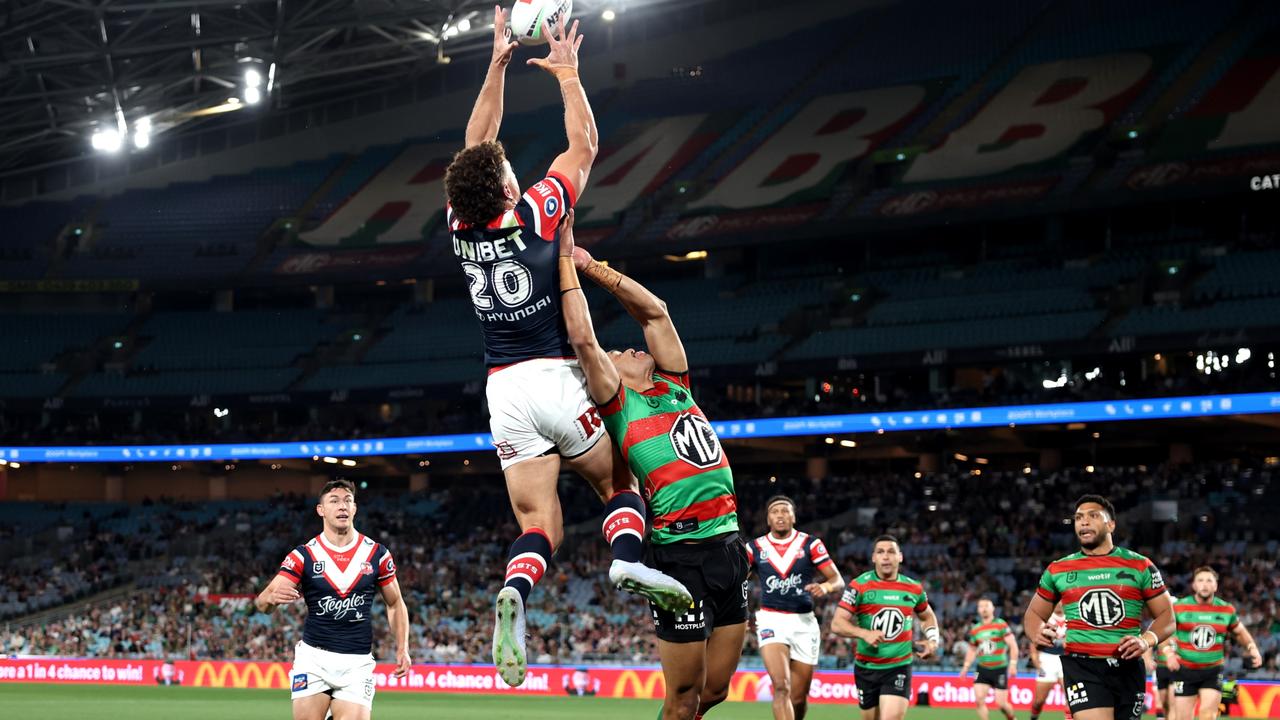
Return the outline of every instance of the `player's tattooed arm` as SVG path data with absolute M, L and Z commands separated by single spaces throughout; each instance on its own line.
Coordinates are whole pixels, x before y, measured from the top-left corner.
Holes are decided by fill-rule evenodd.
M 504 107 L 505 71 L 518 44 L 513 40 L 508 24 L 508 13 L 499 6 L 494 7 L 494 33 L 492 57 L 485 80 L 466 128 L 465 145 L 469 147 L 496 139 L 502 122 Z
M 587 251 L 577 247 L 574 253 L 575 264 L 580 272 L 615 296 L 627 312 L 641 327 L 649 353 L 653 357 L 658 368 L 671 373 L 681 374 L 688 371 L 689 367 L 685 350 L 665 303 L 641 284 L 625 275 L 594 260 Z
M 620 390 L 621 379 L 615 366 L 601 347 L 595 334 L 586 298 L 581 289 L 575 265 L 575 249 L 573 228 L 574 212 L 571 208 L 566 215 L 560 231 L 560 258 L 561 310 L 568 336 L 578 358 L 580 367 L 586 376 L 589 393 L 596 404 L 608 403 Z

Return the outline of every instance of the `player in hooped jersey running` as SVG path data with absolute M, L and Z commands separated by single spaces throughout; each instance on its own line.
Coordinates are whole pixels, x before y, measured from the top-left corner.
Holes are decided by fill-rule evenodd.
M 993 689 L 997 706 L 1009 720 L 1013 720 L 1014 713 L 1007 697 L 1010 681 L 1016 671 L 1019 651 L 1017 642 L 1007 622 L 1001 618 L 996 618 L 993 600 L 982 598 L 976 603 L 979 619 L 969 630 L 965 636 L 969 647 L 959 677 L 966 677 L 970 668 L 977 660 L 977 676 L 974 682 L 975 699 L 978 717 L 982 720 L 988 720 L 987 696 Z
M 1174 604 L 1176 649 L 1167 658 L 1168 667 L 1172 671 L 1176 710 L 1174 715 L 1181 720 L 1215 720 L 1219 713 L 1222 691 L 1226 634 L 1231 633 L 1236 644 L 1244 648 L 1254 668 L 1261 667 L 1262 661 L 1258 646 L 1239 618 L 1233 605 L 1217 597 L 1218 574 L 1212 567 L 1202 566 L 1193 570 L 1192 593 Z M 1199 703 L 1199 713 L 1194 713 L 1197 699 Z
M 1082 551 L 1049 563 L 1024 616 L 1024 630 L 1030 640 L 1042 648 L 1051 646 L 1057 635 L 1045 626 L 1056 603 L 1062 601 L 1067 619 L 1065 653 L 1062 661 L 1067 704 L 1075 720 L 1139 720 L 1145 709 L 1145 672 L 1142 654 L 1166 639 L 1173 631 L 1173 612 L 1162 576 L 1149 558 L 1113 544 L 1112 535 L 1116 527 L 1114 506 L 1104 497 L 1085 494 L 1075 503 L 1074 526 Z M 1144 608 L 1153 619 L 1148 630 L 1139 630 Z
M 368 720 L 375 690 L 372 626 L 374 597 L 380 595 L 386 607 L 396 650 L 396 677 L 405 677 L 411 664 L 408 652 L 408 613 L 399 588 L 394 562 L 388 548 L 355 530 L 353 523 L 356 512 L 354 486 L 348 480 L 331 480 L 323 486 L 315 512 L 323 519 L 323 532 L 290 552 L 281 563 L 276 575 L 254 601 L 259 612 L 269 613 L 279 605 L 305 600 L 307 609 L 302 638 L 296 646 L 290 677 L 294 720 L 323 720 L 329 712 L 335 720 Z
M 692 594 L 692 601 L 676 612 L 651 602 L 666 690 L 661 717 L 665 720 L 693 720 L 727 698 L 729 683 L 740 659 L 746 628 L 749 563 L 745 546 L 738 534 L 737 502 L 731 469 L 715 431 L 692 397 L 686 353 L 664 302 L 630 278 L 593 260 L 585 250 L 574 250 L 571 212 L 561 239 L 561 283 L 565 322 L 587 378 L 589 393 L 599 407 L 608 432 L 634 473 L 644 484 L 654 518 L 649 552 L 655 568 L 674 575 Z M 587 303 L 578 281 L 579 270 L 616 297 L 641 328 L 649 351 L 604 352 L 596 339 Z
M 864 573 L 850 582 L 844 593 L 832 622 L 831 631 L 840 636 L 857 639 L 854 668 L 862 720 L 903 720 L 912 692 L 911 678 L 913 657 L 927 660 L 935 654 L 941 639 L 936 615 L 928 602 L 926 593 L 921 583 L 898 572 L 904 557 L 895 536 L 885 534 L 873 541 L 872 556 L 873 570 Z M 922 650 L 915 652 L 913 618 L 919 618 L 925 638 Z
M 630 475 L 614 455 L 598 412 L 591 402 L 561 318 L 556 243 L 560 223 L 585 189 L 598 146 L 597 127 L 578 73 L 578 22 L 566 32 L 561 16 L 555 33 L 543 26 L 551 48 L 548 57 L 528 60 L 557 78 L 564 103 L 568 149 L 556 157 L 545 177 L 522 195 L 502 145 L 496 141 L 502 119 L 505 72 L 515 50 L 504 10 L 495 6 L 493 53 L 486 78 L 466 129 L 466 147 L 456 155 L 446 173 L 446 218 L 484 338 L 490 425 L 520 533 L 510 549 L 504 586 L 496 597 L 492 657 L 503 680 L 514 687 L 523 683 L 527 666 L 524 609 L 532 589 L 546 573 L 550 558 L 564 535 L 556 486 L 562 462 L 584 477 L 606 505 L 603 531 L 615 557 L 608 577 L 616 585 L 667 604 L 687 602 L 688 593 L 673 580 L 642 565 L 645 506 Z
M 839 592 L 845 584 L 821 539 L 797 530 L 794 502 L 788 497 L 779 495 L 767 500 L 766 509 L 770 531 L 747 545 L 753 571 L 761 582 L 761 607 L 755 618 L 760 653 L 771 681 L 773 690 L 772 710 L 775 720 L 803 720 L 807 712 L 807 700 L 814 670 L 820 656 L 821 630 L 814 613 L 815 600 Z

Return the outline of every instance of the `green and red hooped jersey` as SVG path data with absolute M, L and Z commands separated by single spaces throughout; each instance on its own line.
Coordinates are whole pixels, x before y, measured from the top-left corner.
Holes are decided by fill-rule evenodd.
M 980 620 L 970 629 L 966 635 L 967 642 L 976 648 L 978 653 L 977 660 L 978 668 L 999 669 L 1005 668 L 1009 665 L 1007 637 L 1013 633 L 1006 621 L 1000 618 L 995 618 L 990 622 L 984 622 Z
M 855 624 L 862 629 L 882 631 L 884 640 L 874 648 L 859 638 L 855 650 L 855 667 L 878 669 L 897 667 L 910 664 L 913 660 L 913 643 L 914 615 L 924 611 L 928 604 L 926 592 L 920 582 L 901 574 L 895 580 L 883 580 L 873 569 L 853 579 L 843 593 L 839 607 L 851 612 Z
M 1226 633 L 1235 629 L 1240 622 L 1234 605 L 1215 597 L 1208 603 L 1200 604 L 1192 594 L 1173 604 L 1175 614 L 1177 653 L 1181 666 L 1194 669 L 1222 666 L 1225 661 L 1224 641 Z
M 639 393 L 622 385 L 613 399 L 599 406 L 604 425 L 633 473 L 644 486 L 653 517 L 650 541 L 656 545 L 710 538 L 738 530 L 737 503 L 731 468 L 714 429 L 692 398 L 688 373 L 678 374 L 657 370 L 652 377 L 654 388 Z
M 1076 553 L 1052 562 L 1042 575 L 1036 594 L 1051 604 L 1062 601 L 1067 621 L 1065 652 L 1070 655 L 1101 658 L 1115 657 L 1117 648 L 1124 638 L 1141 634 L 1140 622 L 1146 602 L 1166 592 L 1162 575 L 1148 558 L 1117 545 L 1109 554 L 1097 556 Z

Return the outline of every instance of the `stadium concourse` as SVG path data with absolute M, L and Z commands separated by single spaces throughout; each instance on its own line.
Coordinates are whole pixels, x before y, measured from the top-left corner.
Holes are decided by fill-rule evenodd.
M 1264 652 L 1264 668 L 1244 671 L 1237 655 L 1228 662 L 1229 671 L 1250 678 L 1280 678 L 1280 578 L 1275 567 L 1280 535 L 1271 519 L 1280 504 L 1272 466 L 1208 463 L 1190 466 L 1073 468 L 1051 473 L 994 470 L 980 476 L 958 468 L 918 476 L 887 472 L 809 479 L 742 477 L 739 485 L 745 528 L 763 533 L 763 500 L 781 490 L 796 498 L 802 527 L 825 538 L 846 578 L 868 569 L 869 537 L 883 528 L 902 537 L 907 571 L 923 579 L 945 630 L 940 666 L 951 669 L 962 663 L 977 598 L 993 597 L 1000 615 L 1016 624 L 1046 560 L 1069 552 L 1074 538 L 1062 520 L 1070 501 L 1084 490 L 1108 491 L 1122 517 L 1124 541 L 1156 558 L 1177 596 L 1187 592 L 1190 569 L 1208 563 L 1222 573 L 1221 595 L 1234 603 Z M 308 517 L 312 498 L 284 496 L 267 500 L 196 503 L 159 500 L 136 505 L 71 503 L 0 506 L 18 524 L 8 531 L 0 616 L 8 618 L 0 643 L 2 654 L 70 657 L 288 660 L 299 631 L 298 607 L 277 618 L 255 613 L 247 598 L 259 589 Z M 415 495 L 375 494 L 361 498 L 361 529 L 396 547 L 400 578 L 411 607 L 411 654 L 420 662 L 484 662 L 489 650 L 484 631 L 490 610 L 494 565 L 501 562 L 510 522 L 497 484 L 470 481 Z M 647 609 L 602 581 L 607 549 L 592 530 L 569 539 L 530 604 L 531 655 L 538 663 L 651 663 L 656 657 Z M 848 642 L 825 636 L 821 666 L 845 667 L 852 661 Z M 569 522 L 591 519 L 595 500 L 565 486 Z M 1149 518 L 1152 501 L 1177 503 L 1181 522 L 1160 524 Z M 378 627 L 376 655 L 389 657 L 385 627 Z M 826 628 L 834 602 L 818 606 Z M 105 592 L 100 598 L 64 605 L 78 596 Z M 30 615 L 46 606 L 61 606 L 56 611 Z

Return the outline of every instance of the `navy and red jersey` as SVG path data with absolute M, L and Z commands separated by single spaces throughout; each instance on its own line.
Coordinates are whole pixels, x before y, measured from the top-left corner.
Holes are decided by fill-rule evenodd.
M 372 652 L 372 632 L 373 602 L 381 587 L 393 581 L 396 576 L 395 565 L 386 547 L 356 532 L 355 540 L 345 547 L 334 547 L 321 534 L 291 551 L 282 562 L 277 572 L 297 584 L 308 608 L 303 630 L 303 641 L 313 647 L 336 653 L 365 655 Z
M 466 225 L 456 218 L 450 204 L 446 209 L 446 218 L 452 234 L 453 249 L 466 276 L 474 310 L 482 326 L 485 348 L 485 364 L 491 368 L 537 358 L 574 357 L 561 314 L 558 260 L 559 226 L 575 199 L 575 190 L 564 176 L 552 171 L 523 195 L 515 207 L 482 227 Z
M 806 585 L 824 580 L 820 570 L 832 565 L 832 561 L 822 541 L 816 537 L 794 530 L 788 538 L 779 540 L 768 534 L 757 538 L 747 546 L 752 565 L 761 583 L 761 605 L 763 609 L 793 613 L 808 613 L 813 611 L 814 604 L 812 596 L 804 589 Z

